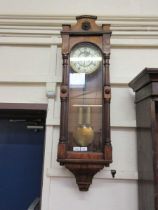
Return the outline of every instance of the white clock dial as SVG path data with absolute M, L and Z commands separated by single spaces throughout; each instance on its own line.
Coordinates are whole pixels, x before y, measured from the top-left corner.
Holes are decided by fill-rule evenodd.
M 102 60 L 102 56 L 100 51 L 96 46 L 89 44 L 81 44 L 83 45 L 78 45 L 71 51 L 70 58 L 70 65 L 71 67 L 75 72 L 88 74 L 92 73 L 97 70 L 100 65 Z

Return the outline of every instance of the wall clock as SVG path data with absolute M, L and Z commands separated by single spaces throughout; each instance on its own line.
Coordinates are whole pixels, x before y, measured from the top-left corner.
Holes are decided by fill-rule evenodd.
M 81 191 L 87 191 L 92 181 L 93 176 L 99 171 L 112 162 L 112 150 L 110 132 L 110 107 L 111 91 L 109 77 L 110 42 L 111 33 L 110 29 L 110 25 L 106 25 L 98 26 L 95 22 L 97 18 L 96 16 L 85 16 L 77 16 L 77 23 L 74 25 L 63 25 L 63 30 L 61 31 L 62 41 L 63 73 L 63 78 L 61 86 L 61 114 L 60 137 L 58 147 L 57 161 L 71 171 L 75 175 L 78 186 Z

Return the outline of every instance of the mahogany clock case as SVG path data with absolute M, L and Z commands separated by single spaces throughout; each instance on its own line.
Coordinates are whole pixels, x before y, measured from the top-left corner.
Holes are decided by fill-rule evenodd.
M 63 29 L 61 33 L 62 37 L 63 74 L 63 78 L 61 86 L 61 116 L 60 137 L 58 147 L 58 155 L 57 160 L 74 174 L 80 190 L 87 191 L 94 175 L 105 166 L 109 166 L 112 161 L 112 151 L 110 131 L 110 107 L 111 91 L 109 77 L 110 42 L 111 31 L 110 30 L 110 25 L 106 25 L 98 26 L 95 22 L 97 17 L 93 16 L 78 16 L 76 25 L 63 25 Z M 83 80 L 84 81 L 81 87 L 75 87 L 70 78 L 71 76 L 75 76 L 75 72 L 77 77 L 82 75 L 79 73 L 84 73 Z M 76 65 L 75 61 L 71 66 L 71 57 L 73 50 L 78 47 L 83 47 L 84 49 L 80 50 L 76 57 L 72 56 L 72 60 L 77 60 L 80 56 L 80 60 Z M 101 60 L 100 64 L 94 63 L 94 58 L 90 61 L 90 56 Z M 94 53 L 89 48 L 95 48 Z M 97 68 L 93 68 L 93 65 L 98 65 Z M 101 56 L 99 59 L 99 52 Z M 77 150 L 81 148 L 81 151 Z

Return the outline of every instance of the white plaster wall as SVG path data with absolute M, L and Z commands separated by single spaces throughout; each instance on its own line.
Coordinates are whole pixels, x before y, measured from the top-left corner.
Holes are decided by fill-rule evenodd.
M 75 181 L 74 179 L 66 178 L 61 179 L 56 177 L 51 181 L 51 187 L 50 192 L 52 196 L 52 198 L 50 201 L 49 205 L 49 209 L 53 210 L 70 209 L 76 209 L 97 210 L 95 209 L 104 210 L 109 209 L 132 210 L 137 209 L 137 186 L 135 182 L 131 181 L 126 181 L 118 180 L 120 181 L 107 180 L 95 179 L 91 188 L 88 192 L 78 192 L 78 190 L 75 186 Z M 62 203 L 61 201 L 62 198 Z
M 46 1 L 40 0 L 13 0 L 15 1 L 7 0 L 1 0 L 0 3 L 1 3 L 0 12 L 2 14 L 28 14 L 35 15 L 33 14 L 56 15 L 70 15 L 91 14 L 95 14 L 100 16 L 119 15 L 123 16 L 124 15 L 129 15 L 133 16 L 135 15 L 140 16 L 140 15 L 144 16 L 146 15 L 150 16 L 157 15 L 157 10 L 158 4 L 157 0 L 150 0 L 152 1 L 144 0 L 138 0 L 140 1 L 132 0 L 98 0 L 100 1 L 92 0 L 82 0 L 74 2 L 74 0 L 44 0 Z
M 145 67 L 158 67 L 158 32 L 158 20 L 157 13 L 158 1 L 154 0 L 150 1 L 144 0 L 132 0 L 128 1 L 124 0 L 105 0 L 95 1 L 97 0 L 77 1 L 72 0 L 66 1 L 48 0 L 44 1 L 40 0 L 0 0 L 0 81 L 0 103 L 15 104 L 14 108 L 19 104 L 48 104 L 46 126 L 46 138 L 43 181 L 42 194 L 42 210 L 70 210 L 74 209 L 91 210 L 117 210 L 138 210 L 137 175 L 136 120 L 135 115 L 134 94 L 128 86 L 129 81 Z M 76 15 L 82 14 L 88 14 L 99 15 L 98 23 L 110 23 L 113 33 L 111 40 L 112 46 L 111 52 L 110 69 L 112 89 L 111 114 L 111 134 L 113 149 L 113 162 L 110 167 L 103 170 L 96 175 L 90 188 L 89 192 L 79 192 L 74 178 L 70 172 L 56 162 L 57 146 L 59 135 L 60 98 L 59 93 L 61 78 L 62 67 L 61 62 L 61 44 L 60 31 L 62 23 L 74 23 Z M 117 170 L 116 178 L 112 179 L 110 171 L 112 168 Z
M 50 52 L 50 48 L 46 47 L 32 46 L 1 46 L 0 49 L 0 54 L 1 60 L 0 65 L 1 73 L 1 82 L 3 79 L 7 80 L 15 78 L 15 82 L 16 81 L 21 78 L 19 77 L 25 76 L 25 81 L 30 78 L 30 76 L 34 78 L 35 79 L 36 77 L 40 78 L 40 77 L 46 80 L 46 76 L 48 75 L 49 71 Z

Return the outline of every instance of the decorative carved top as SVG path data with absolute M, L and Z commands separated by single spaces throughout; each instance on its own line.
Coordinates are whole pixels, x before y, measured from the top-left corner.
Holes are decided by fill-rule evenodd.
M 92 19 L 97 20 L 97 16 L 87 15 L 80 15 L 82 16 L 78 16 L 77 15 L 76 20 L 87 18 L 85 19 Z
M 98 26 L 95 21 L 97 20 L 97 16 L 83 15 L 82 16 L 78 16 L 76 17 L 77 23 L 74 25 L 73 26 L 69 25 L 63 25 L 63 31 L 61 33 L 63 34 L 82 35 L 80 34 L 85 35 L 83 34 L 88 35 L 86 34 L 93 35 L 101 35 L 106 33 L 110 33 L 111 35 L 110 26 L 109 24 L 103 24 L 102 26 Z

